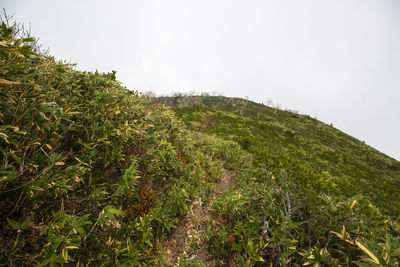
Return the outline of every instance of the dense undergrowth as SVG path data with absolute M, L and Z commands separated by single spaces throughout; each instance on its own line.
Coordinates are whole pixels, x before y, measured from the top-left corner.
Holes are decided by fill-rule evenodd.
M 328 126 L 310 118 L 235 99 L 208 97 L 194 97 L 184 109 L 180 106 L 187 98 L 169 98 L 156 101 L 171 101 L 178 116 L 187 124 L 186 128 L 170 108 L 156 104 L 123 87 L 115 78 L 115 73 L 93 73 L 76 71 L 71 64 L 60 62 L 38 50 L 35 40 L 18 33 L 18 28 L 2 22 L 0 32 L 0 266 L 70 265 L 79 266 L 168 266 L 160 252 L 160 244 L 169 237 L 178 223 L 189 212 L 190 202 L 200 194 L 204 203 L 211 206 L 213 215 L 204 239 L 215 262 L 221 265 L 268 265 L 398 265 L 400 256 L 399 239 L 399 163 Z M 214 186 L 226 168 L 235 175 L 235 186 L 224 193 L 222 197 L 213 199 Z M 180 265 L 189 266 L 196 263 L 181 259 Z
M 212 184 L 219 176 L 224 167 L 235 168 L 236 163 L 243 161 L 239 146 L 233 142 L 224 142 L 215 138 L 193 133 L 183 129 L 182 125 L 174 116 L 171 110 L 160 105 L 155 106 L 137 94 L 124 88 L 115 79 L 115 73 L 107 74 L 75 71 L 72 65 L 63 63 L 34 49 L 35 42 L 33 38 L 18 38 L 15 27 L 2 23 L 0 30 L 0 87 L 0 142 L 1 146 L 0 213 L 0 265 L 18 266 L 25 265 L 57 265 L 67 263 L 82 265 L 153 265 L 160 261 L 158 243 L 169 235 L 176 224 L 187 212 L 189 202 L 195 193 L 201 190 L 206 197 L 212 190 Z

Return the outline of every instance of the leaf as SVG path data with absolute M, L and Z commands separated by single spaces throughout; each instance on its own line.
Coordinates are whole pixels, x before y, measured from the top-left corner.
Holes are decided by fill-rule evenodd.
M 27 228 L 32 226 L 32 220 L 34 216 L 34 214 L 32 214 L 26 218 L 22 224 L 21 223 L 20 229 L 23 230 L 27 229 Z
M 25 135 L 28 133 L 25 131 L 14 131 L 19 134 Z
M 149 245 L 151 247 L 153 247 L 153 245 L 151 241 L 147 238 L 144 238 L 145 243 Z
M 0 84 L 6 85 L 9 86 L 13 84 L 13 82 L 11 82 L 11 81 L 0 78 Z
M 123 214 L 124 213 L 120 210 L 116 209 L 112 207 L 105 207 L 107 208 L 106 211 L 116 215 L 118 215 L 122 216 Z
M 331 231 L 331 233 L 336 235 L 337 236 L 341 239 L 344 239 L 343 235 L 340 234 L 334 231 Z
M 62 255 L 64 260 L 67 261 L 68 257 L 68 250 L 64 248 L 63 250 L 62 248 Z
M 258 256 L 252 256 L 252 259 L 259 262 L 264 262 L 265 261 L 262 257 L 257 255 Z
M 86 230 L 85 232 L 84 228 L 78 226 L 78 227 L 75 228 L 78 233 L 82 235 L 85 235 L 86 234 Z
M 31 37 L 26 38 L 22 39 L 23 42 L 34 42 L 35 40 L 35 38 Z
M 371 259 L 368 259 L 374 263 L 379 265 L 380 263 L 380 262 L 376 256 L 369 250 L 363 245 L 359 242 L 357 240 L 356 245 L 360 248 L 366 253 L 370 256 Z
M 55 165 L 58 166 L 62 166 L 66 164 L 63 162 L 56 162 Z
M 66 246 L 65 249 L 77 249 L 80 247 L 76 246 Z
M 20 230 L 21 229 L 21 225 L 15 221 L 11 219 L 7 218 L 7 222 L 11 225 L 10 226 L 16 230 Z
M 5 142 L 9 144 L 8 137 L 7 135 L 1 132 L 0 133 L 0 137 L 2 137 L 2 138 Z

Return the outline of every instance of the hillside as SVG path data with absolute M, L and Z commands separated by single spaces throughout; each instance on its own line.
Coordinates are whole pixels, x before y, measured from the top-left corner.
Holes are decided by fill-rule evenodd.
M 315 243 L 314 253 L 329 253 L 329 246 L 338 248 L 338 244 L 333 244 L 335 238 L 340 237 L 350 244 L 351 237 L 368 232 L 370 236 L 365 238 L 374 240 L 369 246 L 376 246 L 378 236 L 388 232 L 387 226 L 383 227 L 384 222 L 389 222 L 384 218 L 391 218 L 393 223 L 391 228 L 398 241 L 400 202 L 400 163 L 358 140 L 334 128 L 308 116 L 289 111 L 285 111 L 242 99 L 219 96 L 189 96 L 179 95 L 175 97 L 164 97 L 154 98 L 153 102 L 166 104 L 172 107 L 178 117 L 184 121 L 189 130 L 208 134 L 236 142 L 252 156 L 251 168 L 253 172 L 252 182 L 239 183 L 236 193 L 245 197 L 243 210 L 237 214 L 233 222 L 226 224 L 226 208 L 218 207 L 223 224 L 222 233 L 215 233 L 219 238 L 228 233 L 238 231 L 238 225 L 247 226 L 260 215 L 254 229 L 241 229 L 241 236 L 248 236 L 247 241 L 257 237 L 258 226 L 267 218 L 275 218 L 278 225 L 289 224 L 286 229 L 279 233 L 273 246 L 276 254 L 292 255 L 296 253 L 287 248 L 299 242 Z M 281 206 L 281 214 L 272 215 L 264 210 L 265 206 L 271 206 L 270 202 L 278 201 Z M 248 207 L 249 203 L 264 204 L 253 210 Z M 342 232 L 333 238 L 328 229 L 340 232 L 341 227 Z M 385 255 L 387 249 L 382 249 L 376 255 Z M 340 262 L 330 261 L 322 262 L 329 265 Z M 293 223 L 292 212 L 298 214 Z M 287 246 L 284 250 L 282 244 L 286 238 Z M 292 262 L 289 256 L 285 261 Z M 271 197 L 272 192 L 279 194 Z M 304 227 L 305 222 L 310 225 Z
M 234 266 L 337 265 L 398 265 L 400 260 L 399 191 L 399 163 L 333 128 L 308 117 L 273 109 L 244 100 L 219 97 L 167 98 L 150 100 L 121 86 L 114 73 L 83 72 L 40 51 L 37 42 L 16 26 L 1 22 L 0 30 L 0 266 Z M 174 109 L 153 102 L 168 102 Z
M 166 99 L 160 98 L 155 101 L 173 105 L 175 113 L 187 124 L 190 129 L 216 135 L 222 138 L 237 142 L 246 150 L 255 155 L 259 161 L 269 166 L 274 165 L 275 157 L 283 157 L 293 160 L 323 176 L 324 184 L 328 179 L 346 199 L 354 195 L 364 195 L 371 199 L 374 204 L 382 208 L 387 214 L 400 215 L 400 198 L 394 196 L 400 195 L 400 163 L 356 139 L 338 130 L 311 117 L 258 104 L 244 99 L 208 96 L 204 97 L 189 96 Z M 282 164 L 280 159 L 278 164 Z
M 167 239 L 179 222 L 187 213 L 194 196 L 201 193 L 204 202 L 208 201 L 217 182 L 224 170 L 236 162 L 242 162 L 245 154 L 237 144 L 187 131 L 175 117 L 171 110 L 162 106 L 154 106 L 147 100 L 121 86 L 115 79 L 115 73 L 94 73 L 75 71 L 72 64 L 66 64 L 38 51 L 35 39 L 22 35 L 17 26 L 9 26 L 3 22 L 0 28 L 0 142 L 1 146 L 0 171 L 0 266 L 38 266 L 68 264 L 79 266 L 154 265 L 162 261 L 160 243 Z

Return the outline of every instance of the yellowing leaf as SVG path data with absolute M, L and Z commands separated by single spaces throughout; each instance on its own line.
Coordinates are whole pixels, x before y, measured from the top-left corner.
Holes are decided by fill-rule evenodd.
M 65 261 L 67 261 L 68 257 L 68 250 L 64 248 L 62 251 L 62 256 Z
M 7 85 L 8 86 L 13 84 L 13 82 L 11 82 L 11 81 L 0 78 L 0 84 Z
M 55 165 L 58 166 L 62 166 L 66 164 L 63 162 L 56 162 Z
M 363 245 L 357 241 L 356 244 L 359 247 L 366 253 L 370 256 L 371 259 L 368 259 L 374 263 L 379 265 L 380 263 L 378 258 L 369 250 Z
M 253 259 L 254 260 L 260 262 L 264 262 L 265 260 L 260 256 L 256 256 L 252 257 Z
M 351 205 L 350 208 L 352 209 L 356 203 L 357 201 L 358 200 L 354 200 Z
M 384 258 L 384 259 L 388 265 L 390 258 L 390 257 L 386 251 Z
M 77 249 L 80 247 L 74 246 L 67 246 L 63 249 Z
M 28 134 L 27 133 L 26 131 L 16 131 L 16 133 L 24 135 Z
M 49 144 L 45 144 L 46 147 L 51 150 L 53 149 L 51 145 Z
M 18 81 L 11 81 L 4 79 L 0 78 L 0 84 L 4 84 L 9 86 L 10 85 L 15 84 L 19 84 L 22 82 Z
M 343 237 L 347 236 L 346 235 L 346 230 L 344 225 L 343 224 L 342 232 L 341 232 Z
M 331 233 L 335 234 L 337 236 L 341 239 L 344 239 L 344 237 L 340 234 L 334 231 L 331 231 Z

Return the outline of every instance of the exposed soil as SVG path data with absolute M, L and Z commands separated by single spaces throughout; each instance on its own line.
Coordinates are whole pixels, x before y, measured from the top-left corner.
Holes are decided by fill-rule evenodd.
M 205 239 L 208 225 L 211 217 L 210 207 L 202 202 L 201 196 L 197 196 L 192 204 L 186 217 L 180 221 L 170 238 L 161 244 L 161 252 L 163 255 L 165 260 L 170 264 L 177 265 L 179 261 L 179 257 L 182 256 L 184 260 L 188 260 L 193 259 L 193 262 L 202 263 L 206 266 L 215 266 L 214 261 L 208 252 L 208 245 Z M 233 175 L 229 170 L 225 170 L 221 178 L 216 185 L 215 193 L 213 199 L 220 197 L 228 189 L 233 186 Z

